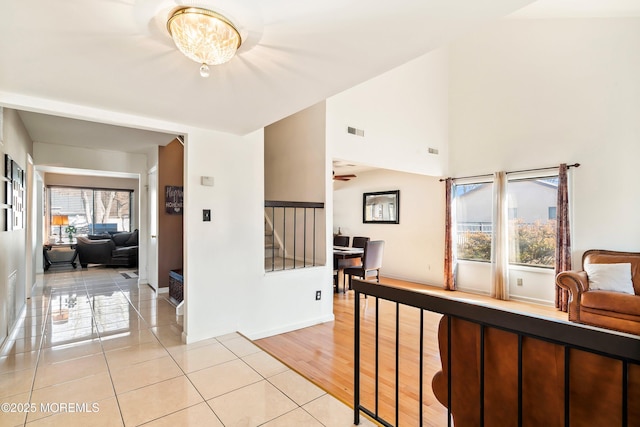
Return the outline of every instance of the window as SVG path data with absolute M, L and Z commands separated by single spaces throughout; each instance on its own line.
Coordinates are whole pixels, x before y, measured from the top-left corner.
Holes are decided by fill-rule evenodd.
M 555 262 L 556 205 L 557 200 L 558 176 L 523 178 L 510 179 L 507 184 L 508 247 L 510 264 L 549 268 L 554 268 Z M 492 183 L 472 183 L 470 184 L 455 184 L 453 191 L 457 258 L 461 260 L 491 262 L 493 221 L 492 214 L 495 203 Z
M 95 234 L 113 231 L 131 231 L 132 201 L 133 192 L 129 190 L 117 190 L 86 188 L 54 187 L 48 187 L 49 201 L 47 212 L 47 221 L 49 226 L 50 234 L 58 235 L 64 238 L 67 234 L 64 229 L 68 226 L 72 226 L 76 228 L 75 236 L 80 235 Z M 68 225 L 57 226 L 52 224 L 53 215 L 61 215 L 65 217 Z
M 473 183 L 471 184 L 457 184 L 453 187 L 455 218 L 455 228 L 457 239 L 457 259 L 490 262 L 491 258 L 492 227 L 492 183 Z
M 514 216 L 509 215 L 509 262 L 512 264 L 551 268 L 555 266 L 556 205 L 557 201 L 558 176 L 550 177 L 509 180 L 507 187 L 507 196 L 509 213 L 516 212 Z

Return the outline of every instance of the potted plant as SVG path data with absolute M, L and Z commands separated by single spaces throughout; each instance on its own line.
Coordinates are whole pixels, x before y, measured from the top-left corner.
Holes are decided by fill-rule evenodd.
M 65 233 L 68 233 L 69 243 L 72 243 L 73 241 L 73 234 L 77 232 L 76 226 L 70 225 L 65 228 Z

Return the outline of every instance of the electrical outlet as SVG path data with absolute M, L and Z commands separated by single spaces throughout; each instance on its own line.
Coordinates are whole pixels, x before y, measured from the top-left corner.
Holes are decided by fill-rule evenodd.
M 523 286 L 523 279 L 521 278 L 517 278 L 517 286 Z
M 317 292 L 316 290 L 315 300 L 321 300 L 321 292 L 319 289 Z

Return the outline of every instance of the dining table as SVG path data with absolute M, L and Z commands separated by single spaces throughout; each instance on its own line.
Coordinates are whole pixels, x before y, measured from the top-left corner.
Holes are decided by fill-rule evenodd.
M 333 246 L 334 263 L 334 267 L 337 271 L 337 275 L 338 277 L 336 283 L 335 292 L 338 293 L 340 286 L 340 279 L 341 273 L 344 269 L 344 267 L 341 267 L 338 260 L 342 259 L 353 258 L 361 258 L 364 253 L 364 249 L 356 247 Z M 346 285 L 343 277 L 342 281 L 343 291 L 346 292 Z

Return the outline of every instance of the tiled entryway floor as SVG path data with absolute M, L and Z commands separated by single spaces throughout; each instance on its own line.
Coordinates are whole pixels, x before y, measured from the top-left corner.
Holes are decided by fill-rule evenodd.
M 93 267 L 83 270 L 53 270 L 43 275 L 37 294 L 32 297 L 16 331 L 0 351 L 0 426 L 7 426 L 208 426 L 352 426 L 353 414 L 351 409 L 263 351 L 239 334 L 235 333 L 187 345 L 181 342 L 182 328 L 172 305 L 146 285 L 138 285 L 137 279 L 128 279 L 117 269 Z M 361 425 L 375 425 L 362 417 Z

